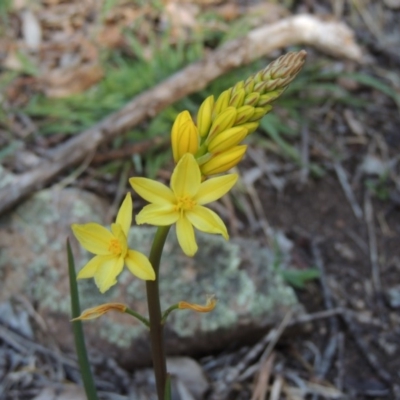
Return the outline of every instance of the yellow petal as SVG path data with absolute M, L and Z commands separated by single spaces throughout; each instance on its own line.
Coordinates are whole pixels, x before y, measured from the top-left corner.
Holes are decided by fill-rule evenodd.
M 101 305 L 84 310 L 79 317 L 73 319 L 70 321 L 84 320 L 88 320 L 97 318 L 110 311 L 117 311 L 123 313 L 124 313 L 127 308 L 127 306 L 121 303 L 107 303 Z
M 193 256 L 197 252 L 198 248 L 195 238 L 194 230 L 192 225 L 187 218 L 183 217 L 177 221 L 176 226 L 176 232 L 178 241 L 184 253 L 189 256 Z
M 214 201 L 220 198 L 226 194 L 235 184 L 237 182 L 238 176 L 237 174 L 229 174 L 219 177 L 211 178 L 201 183 L 200 188 L 197 194 L 194 199 L 199 205 L 203 205 Z
M 134 178 L 130 178 L 129 181 L 134 190 L 143 198 L 149 202 L 162 205 L 170 204 L 174 204 L 175 200 L 175 197 L 171 189 L 159 182 L 145 178 L 138 177 Z
M 112 257 L 107 260 L 100 265 L 97 271 L 94 276 L 95 282 L 101 293 L 103 293 L 106 291 L 117 282 L 116 278 L 121 272 L 123 268 L 124 263 L 124 259 L 121 257 L 115 258 L 117 257 Z
M 139 213 L 136 217 L 136 223 L 140 225 L 146 223 L 151 225 L 160 226 L 165 226 L 174 224 L 179 218 L 179 213 L 175 209 L 174 205 L 167 205 L 151 204 L 144 207 Z
M 108 260 L 110 256 L 95 256 L 80 270 L 77 276 L 77 279 L 81 279 L 92 278 L 95 274 L 100 265 L 101 264 L 105 261 L 105 257 Z
M 221 234 L 228 241 L 229 237 L 226 226 L 220 217 L 216 213 L 209 209 L 205 207 L 201 206 L 197 206 L 191 211 L 187 211 L 186 214 L 187 219 L 198 229 L 201 231 L 214 234 Z
M 176 166 L 173 173 L 171 177 L 171 181 L 170 185 L 176 197 L 188 195 L 188 196 L 193 197 L 197 192 L 200 186 L 201 180 L 201 174 L 200 169 L 193 155 L 188 153 L 181 158 L 181 159 Z
M 155 273 L 153 268 L 150 262 L 147 257 L 143 254 L 137 251 L 132 250 L 128 250 L 127 256 L 125 258 L 125 262 L 128 268 L 131 272 L 133 274 L 139 278 L 145 280 L 155 280 Z
M 118 212 L 116 220 L 116 223 L 120 225 L 125 235 L 125 237 L 128 237 L 130 226 L 131 228 L 132 218 L 132 200 L 131 195 L 132 194 L 128 193 L 125 198 Z
M 88 251 L 95 254 L 100 255 L 105 255 L 110 254 L 108 249 L 110 240 L 114 237 L 111 232 L 102 226 L 96 223 L 90 223 L 81 225 L 77 224 L 72 224 L 71 228 L 75 236 L 81 245 Z

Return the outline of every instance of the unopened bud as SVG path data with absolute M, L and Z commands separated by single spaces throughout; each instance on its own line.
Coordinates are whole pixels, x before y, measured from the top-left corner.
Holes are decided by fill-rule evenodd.
M 239 145 L 241 146 L 236 146 L 222 153 L 218 154 L 213 157 L 207 162 L 200 166 L 201 171 L 204 176 L 208 176 L 222 173 L 227 171 L 232 168 L 240 162 L 244 155 L 247 149 L 247 145 Z
M 245 90 L 244 89 L 240 89 L 231 96 L 231 98 L 229 102 L 229 106 L 234 106 L 232 107 L 238 108 L 242 106 L 243 105 L 246 94 Z
M 212 124 L 206 143 L 209 143 L 212 138 L 223 131 L 233 126 L 235 122 L 236 118 L 237 112 L 236 108 L 232 107 L 228 107 L 226 110 L 218 115 Z
M 199 146 L 199 137 L 197 129 L 188 111 L 183 111 L 176 118 L 172 128 L 171 137 L 171 142 L 174 161 L 177 163 L 185 153 L 190 153 L 194 155 L 197 151 Z
M 230 88 L 221 93 L 216 102 L 215 103 L 213 111 L 212 116 L 213 119 L 218 117 L 218 115 L 225 111 L 229 104 L 229 102 L 231 95 L 231 88 Z
M 198 132 L 200 136 L 201 137 L 202 137 L 206 136 L 209 131 L 211 125 L 212 119 L 212 112 L 214 105 L 214 97 L 215 96 L 211 95 L 204 100 L 199 109 L 197 117 L 197 122 Z
M 254 107 L 247 105 L 245 105 L 237 109 L 237 113 L 236 118 L 234 125 L 238 125 L 242 124 L 246 122 L 253 116 L 254 112 Z
M 219 153 L 228 150 L 233 147 L 239 144 L 247 135 L 247 129 L 242 127 L 235 127 L 228 129 L 219 134 L 212 140 L 208 146 L 208 151 L 212 153 Z

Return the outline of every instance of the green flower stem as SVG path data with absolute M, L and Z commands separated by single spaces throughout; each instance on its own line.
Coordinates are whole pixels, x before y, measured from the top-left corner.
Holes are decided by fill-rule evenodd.
M 84 386 L 86 395 L 88 400 L 98 400 L 97 392 L 95 386 L 86 349 L 84 334 L 81 321 L 77 320 L 72 323 L 76 349 Z M 69 241 L 67 238 L 67 244 L 68 264 L 70 287 L 71 302 L 72 318 L 77 318 L 81 313 L 80 309 L 79 294 L 77 286 L 75 268 L 75 264 L 73 255 Z
M 150 324 L 149 320 L 144 317 L 140 314 L 129 308 L 126 308 L 124 312 L 134 317 L 144 324 L 147 328 L 150 328 Z
M 158 398 L 160 400 L 164 400 L 164 393 L 166 386 L 167 377 L 166 368 L 166 360 L 165 355 L 163 329 L 159 291 L 159 269 L 160 261 L 165 241 L 171 226 L 160 226 L 156 232 L 150 253 L 149 259 L 155 272 L 156 278 L 154 281 L 146 281 L 147 300 L 149 309 L 150 335 L 153 364 L 155 375 Z
M 168 309 L 164 311 L 163 316 L 162 314 L 161 324 L 164 325 L 168 317 L 171 312 L 177 309 L 179 309 L 179 303 L 176 303 L 168 308 Z

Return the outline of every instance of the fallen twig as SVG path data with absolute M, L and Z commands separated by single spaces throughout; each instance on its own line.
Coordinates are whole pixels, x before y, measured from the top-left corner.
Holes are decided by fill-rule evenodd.
M 383 381 L 389 385 L 393 384 L 392 378 L 389 372 L 387 372 L 379 362 L 377 358 L 373 353 L 365 341 L 363 340 L 358 328 L 350 316 L 349 312 L 343 312 L 341 315 L 348 329 L 356 343 L 358 348 L 369 364 L 372 368 Z
M 339 181 L 341 185 L 345 195 L 350 204 L 354 214 L 358 220 L 363 217 L 363 213 L 361 208 L 357 202 L 354 195 L 353 191 L 348 181 L 346 173 L 342 166 L 339 162 L 335 162 L 333 165 Z
M 316 375 L 319 380 L 322 380 L 326 376 L 330 369 L 336 352 L 338 341 L 338 320 L 333 316 L 329 318 L 330 328 L 330 337 L 328 343 L 322 356 L 322 358 L 317 368 Z M 316 241 L 317 240 L 311 240 L 311 246 L 312 252 L 315 263 L 320 273 L 320 279 L 325 306 L 329 310 L 333 309 L 333 301 L 331 292 L 327 282 L 324 262 L 323 261 L 321 252 Z M 318 394 L 313 394 L 313 400 L 318 399 Z
M 373 211 L 373 208 L 369 192 L 366 191 L 364 203 L 365 215 L 365 219 L 367 224 L 367 228 L 369 241 L 369 253 L 372 272 L 372 281 L 374 289 L 378 307 L 382 318 L 383 317 L 382 308 L 383 310 L 382 293 L 379 264 L 378 259 L 378 251 Z
M 230 41 L 213 52 L 209 53 L 206 58 L 188 66 L 161 83 L 137 96 L 123 108 L 107 117 L 99 123 L 48 152 L 45 159 L 34 169 L 16 177 L 11 184 L 7 185 L 0 189 L 0 214 L 34 191 L 40 189 L 50 182 L 62 171 L 78 163 L 101 144 L 111 140 L 125 131 L 137 125 L 149 117 L 153 117 L 170 104 L 191 93 L 199 91 L 208 85 L 211 81 L 232 69 L 249 63 L 275 50 L 293 45 L 307 45 L 317 48 L 326 53 L 355 60 L 360 62 L 362 54 L 360 47 L 354 42 L 353 33 L 345 24 L 337 21 L 326 21 L 312 15 L 303 14 L 283 19 L 277 23 L 253 30 L 243 38 Z

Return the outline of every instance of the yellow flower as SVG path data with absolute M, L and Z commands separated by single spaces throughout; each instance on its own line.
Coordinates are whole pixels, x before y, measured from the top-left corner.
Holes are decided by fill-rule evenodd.
M 174 161 L 177 163 L 184 154 L 187 153 L 195 154 L 197 152 L 199 145 L 199 137 L 198 130 L 191 117 L 188 111 L 183 111 L 176 118 L 172 128 L 171 135 L 171 142 Z
M 155 273 L 147 257 L 140 252 L 128 249 L 127 238 L 132 220 L 132 201 L 131 196 L 128 192 L 119 210 L 115 223 L 111 225 L 111 232 L 102 226 L 96 223 L 89 223 L 81 225 L 75 224 L 71 226 L 73 233 L 84 249 L 96 255 L 81 269 L 77 276 L 77 279 L 93 278 L 101 293 L 103 293 L 116 283 L 116 278 L 122 271 L 124 264 L 126 264 L 129 270 L 140 279 L 147 280 L 155 280 Z
M 237 174 L 233 174 L 212 178 L 202 182 L 200 169 L 193 155 L 188 153 L 181 158 L 176 166 L 171 178 L 170 188 L 158 182 L 144 178 L 131 178 L 129 182 L 137 193 L 151 204 L 147 205 L 136 217 L 136 223 L 141 224 L 146 223 L 158 226 L 166 226 L 176 223 L 176 230 L 178 242 L 186 255 L 193 256 L 198 248 L 196 243 L 193 226 L 202 231 L 215 234 L 221 234 L 225 239 L 229 238 L 225 224 L 217 214 L 204 206 L 204 205 L 220 198 L 224 195 L 233 187 L 237 180 Z

